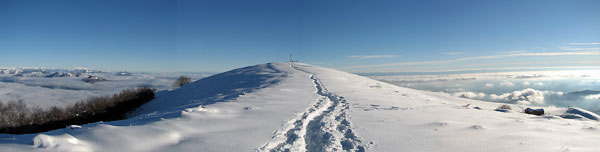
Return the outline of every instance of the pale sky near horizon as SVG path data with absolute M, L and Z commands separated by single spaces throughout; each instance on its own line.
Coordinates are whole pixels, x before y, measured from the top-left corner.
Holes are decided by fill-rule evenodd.
M 114 0 L 100 1 L 62 0 L 51 1 L 37 0 L 2 0 L 0 4 L 0 66 L 64 68 L 84 67 L 103 70 L 145 72 L 220 72 L 244 66 L 269 62 L 286 62 L 290 53 L 301 62 L 328 67 L 350 72 L 413 72 L 512 69 L 573 68 L 596 68 L 600 66 L 600 0 L 513 0 L 491 1 L 470 0 L 452 1 L 436 0 L 414 1 L 388 0 L 374 1 L 358 0 L 354 1 L 330 0 L 259 0 L 255 1 L 237 0 Z

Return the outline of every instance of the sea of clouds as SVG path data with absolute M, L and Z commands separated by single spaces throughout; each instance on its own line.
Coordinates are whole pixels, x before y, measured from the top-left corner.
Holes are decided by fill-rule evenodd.
M 374 79 L 400 86 L 429 91 L 438 92 L 460 97 L 488 101 L 519 104 L 524 105 L 571 107 L 569 106 L 580 107 L 600 114 L 600 70 L 571 70 L 569 71 L 544 71 L 522 72 L 483 73 L 467 74 L 451 74 L 429 75 L 407 75 L 385 76 L 368 76 Z
M 155 88 L 159 91 L 173 89 L 172 83 L 180 76 L 186 76 L 195 80 L 212 75 L 208 73 L 133 73 L 129 76 L 118 76 L 113 72 L 102 72 L 100 73 L 92 73 L 87 75 L 98 76 L 108 80 L 103 82 L 89 83 L 82 81 L 83 77 L 55 77 L 49 78 L 42 76 L 27 76 L 23 77 L 10 74 L 0 74 L 0 102 L 16 101 L 21 100 L 30 106 L 38 106 L 42 108 L 48 108 L 52 106 L 67 106 L 76 102 L 93 97 L 106 96 L 112 95 L 122 90 L 130 88 L 145 87 Z

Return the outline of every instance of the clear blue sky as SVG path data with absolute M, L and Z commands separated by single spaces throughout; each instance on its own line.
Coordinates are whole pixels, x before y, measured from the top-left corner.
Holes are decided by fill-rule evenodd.
M 136 1 L 116 0 L 93 1 L 89 0 L 56 0 L 52 1 L 2 0 L 0 4 L 0 66 L 22 67 L 26 66 L 60 68 L 86 67 L 96 69 L 159 72 L 217 72 L 248 65 L 278 61 L 286 61 L 290 52 L 301 62 L 324 66 L 351 72 L 399 72 L 489 69 L 511 69 L 557 67 L 600 67 L 600 0 L 561 0 L 437 1 L 407 1 L 298 0 L 178 0 L 140 0 Z

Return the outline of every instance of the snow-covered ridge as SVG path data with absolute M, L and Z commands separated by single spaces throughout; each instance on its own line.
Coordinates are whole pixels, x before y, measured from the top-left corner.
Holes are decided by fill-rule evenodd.
M 105 71 L 95 70 L 91 70 L 87 68 L 78 67 L 74 69 L 57 69 L 53 68 L 31 67 L 23 67 L 19 68 L 13 67 L 1 67 L 0 65 L 0 74 L 9 74 L 23 76 L 36 76 L 57 77 L 78 77 L 82 75 L 82 74 L 91 73 L 101 73 Z
M 212 151 L 420 151 L 594 151 L 600 148 L 597 143 L 600 139 L 599 124 L 594 114 L 581 109 L 545 108 L 546 115 L 538 116 L 523 113 L 524 106 L 509 104 L 512 109 L 502 113 L 495 110 L 500 104 L 460 98 L 439 93 L 420 91 L 396 86 L 353 74 L 301 63 L 268 63 L 233 70 L 201 79 L 179 89 L 159 92 L 157 98 L 133 113 L 130 119 L 112 122 L 102 122 L 52 131 L 40 134 L 24 135 L 0 135 L 0 149 L 8 151 Z M 580 117 L 571 120 L 561 116 L 567 114 Z

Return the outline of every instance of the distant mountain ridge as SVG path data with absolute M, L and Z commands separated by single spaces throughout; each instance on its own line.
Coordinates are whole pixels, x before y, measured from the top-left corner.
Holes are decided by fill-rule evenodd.
M 60 69 L 50 68 L 28 67 L 19 68 L 11 67 L 1 67 L 0 65 L 0 74 L 7 74 L 24 77 L 34 76 L 41 77 L 79 77 L 83 76 L 88 73 L 105 73 L 105 71 L 97 70 L 92 70 L 87 68 L 83 68 L 79 67 L 74 69 Z
M 587 95 L 600 94 L 600 91 L 594 90 L 581 90 L 583 91 L 577 91 L 567 93 L 570 95 Z

